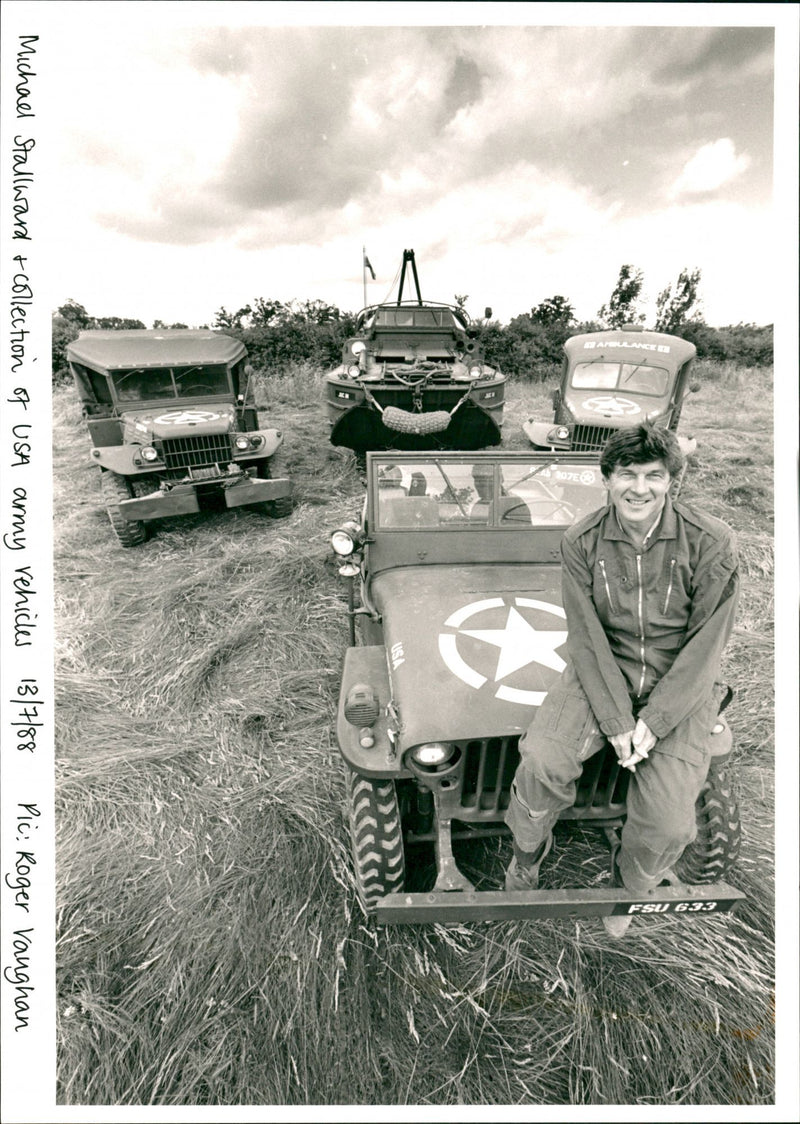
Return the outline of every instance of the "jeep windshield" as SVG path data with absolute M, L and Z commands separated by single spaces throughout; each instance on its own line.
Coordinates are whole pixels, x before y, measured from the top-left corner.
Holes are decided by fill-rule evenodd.
M 447 459 L 421 454 L 419 459 L 404 457 L 402 463 L 382 460 L 374 465 L 373 487 L 377 486 L 377 530 L 412 530 L 489 528 L 520 529 L 527 527 L 568 526 L 605 503 L 605 490 L 599 467 L 581 462 L 557 461 L 533 464 L 528 460 Z
M 596 361 L 577 364 L 572 371 L 571 386 L 576 389 L 608 390 L 615 389 L 647 395 L 662 396 L 666 393 L 669 379 L 669 372 L 663 368 L 642 364 Z
M 152 399 L 179 398 L 206 395 L 230 394 L 231 390 L 228 369 L 224 364 L 184 367 L 142 368 L 113 372 L 112 377 L 118 401 L 140 401 Z

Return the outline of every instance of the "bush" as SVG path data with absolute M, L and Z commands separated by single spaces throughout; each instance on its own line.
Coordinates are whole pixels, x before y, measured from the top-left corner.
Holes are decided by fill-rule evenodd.
M 757 326 L 753 324 L 742 324 L 715 329 L 700 321 L 689 321 L 676 329 L 675 334 L 695 344 L 699 359 L 709 359 L 752 367 L 770 366 L 773 362 L 773 325 Z

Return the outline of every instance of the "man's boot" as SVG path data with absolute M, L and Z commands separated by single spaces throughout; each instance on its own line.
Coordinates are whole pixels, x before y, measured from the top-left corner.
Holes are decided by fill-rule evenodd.
M 551 831 L 535 852 L 526 852 L 519 848 L 516 842 L 513 843 L 514 855 L 506 872 L 505 881 L 505 890 L 510 891 L 517 891 L 534 890 L 538 888 L 539 872 L 540 865 L 552 847 L 553 835 Z
M 632 919 L 632 915 L 604 915 L 602 919 L 603 925 L 610 937 L 621 938 L 627 931 Z M 624 884 L 618 868 L 617 858 L 619 847 L 612 852 L 612 872 L 611 885 L 615 888 L 623 888 Z

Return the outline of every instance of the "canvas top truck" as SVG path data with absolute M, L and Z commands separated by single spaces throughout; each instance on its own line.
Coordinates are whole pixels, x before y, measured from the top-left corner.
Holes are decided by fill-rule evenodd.
M 368 450 L 444 448 L 472 449 L 500 444 L 506 378 L 486 362 L 480 346 L 479 331 L 461 307 L 422 300 L 413 249 L 404 251 L 397 301 L 365 307 L 357 316 L 356 334 L 344 343 L 341 364 L 326 376 L 326 405 L 333 443 L 362 453 Z M 407 271 L 410 266 L 416 290 L 416 299 L 402 299 Z
M 531 418 L 522 425 L 533 446 L 555 450 L 600 451 L 615 428 L 647 421 L 676 431 L 684 398 L 698 387 L 688 381 L 697 350 L 693 344 L 673 335 L 646 330 L 630 324 L 620 328 L 577 335 L 566 340 L 560 387 L 553 394 L 554 416 L 550 423 Z M 682 451 L 686 456 L 695 450 L 696 441 L 678 434 Z
M 281 473 L 280 454 L 283 438 L 279 429 L 259 430 L 251 377 L 242 342 L 213 330 L 151 330 L 86 331 L 68 345 L 67 357 L 92 442 L 92 457 L 101 470 L 101 485 L 108 515 L 120 545 L 130 548 L 146 540 L 146 521 L 200 510 L 215 497 L 227 506 L 259 505 L 272 516 L 286 516 L 291 510 L 291 482 Z
M 676 865 L 681 884 L 641 894 L 592 882 L 517 892 L 501 890 L 504 866 L 464 870 L 454 848 L 507 833 L 502 820 L 519 757 L 518 740 L 565 664 L 566 622 L 560 594 L 560 540 L 567 526 L 604 504 L 605 493 L 596 455 L 532 451 L 457 453 L 368 453 L 367 495 L 362 516 L 332 533 L 332 544 L 349 587 L 350 642 L 344 657 L 336 735 L 344 766 L 355 878 L 363 908 L 382 922 L 455 922 L 485 919 L 624 913 L 702 917 L 726 910 L 743 895 L 720 880 L 735 862 L 739 844 L 738 814 L 725 767 L 733 739 L 721 714 L 711 732 L 713 764 L 697 805 L 698 835 Z M 628 774 L 609 745 L 586 763 L 574 806 L 561 819 L 602 828 L 613 846 L 625 815 Z

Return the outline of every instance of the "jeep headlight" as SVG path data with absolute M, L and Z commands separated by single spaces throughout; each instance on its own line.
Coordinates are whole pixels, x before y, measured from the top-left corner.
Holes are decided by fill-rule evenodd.
M 454 748 L 451 744 L 442 742 L 432 742 L 420 744 L 409 751 L 409 756 L 418 764 L 428 768 L 440 766 L 449 760 L 453 756 Z
M 352 554 L 356 547 L 360 542 L 360 527 L 354 522 L 348 522 L 331 534 L 331 544 L 334 552 L 343 557 L 347 557 Z
M 241 452 L 247 451 L 251 448 L 250 440 L 246 435 L 240 435 L 235 438 L 234 444 L 236 449 Z
M 153 462 L 159 459 L 158 451 L 152 446 L 145 446 L 140 449 L 140 454 L 143 460 L 147 462 Z

